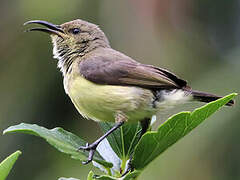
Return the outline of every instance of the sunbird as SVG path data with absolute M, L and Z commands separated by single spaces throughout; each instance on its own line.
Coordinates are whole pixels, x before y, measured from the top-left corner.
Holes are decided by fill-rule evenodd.
M 65 92 L 68 95 L 78 111 L 84 117 L 99 122 L 111 122 L 115 123 L 113 127 L 108 132 L 91 144 L 78 148 L 89 152 L 88 160 L 83 163 L 87 164 L 93 160 L 94 152 L 101 141 L 125 123 L 135 123 L 140 122 L 142 127 L 141 136 L 147 131 L 152 116 L 161 111 L 167 111 L 178 104 L 184 103 L 192 101 L 210 102 L 222 97 L 208 93 L 192 90 L 185 80 L 181 79 L 169 71 L 152 65 L 142 64 L 120 52 L 112 49 L 107 38 L 102 30 L 95 24 L 79 19 L 57 25 L 41 20 L 34 20 L 24 23 L 24 25 L 31 24 L 39 24 L 45 27 L 37 27 L 28 29 L 27 31 L 40 31 L 50 34 L 52 41 L 54 58 L 58 59 L 58 67 L 63 75 L 63 81 Z M 231 100 L 225 105 L 232 106 L 235 102 Z

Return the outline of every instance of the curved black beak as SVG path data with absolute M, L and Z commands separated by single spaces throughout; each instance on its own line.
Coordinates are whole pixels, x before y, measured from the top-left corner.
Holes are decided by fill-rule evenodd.
M 35 31 L 40 31 L 52 34 L 52 33 L 60 36 L 59 31 L 60 33 L 64 33 L 64 32 L 61 27 L 61 26 L 50 23 L 46 21 L 38 20 L 30 20 L 32 21 L 28 21 L 23 24 L 23 25 L 34 24 L 39 24 L 44 26 L 48 28 L 31 28 L 27 30 L 26 31 L 26 32 Z

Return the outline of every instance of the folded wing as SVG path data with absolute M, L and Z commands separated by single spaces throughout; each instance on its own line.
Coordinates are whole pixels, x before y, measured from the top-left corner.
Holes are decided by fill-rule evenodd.
M 116 85 L 127 86 L 135 86 L 154 90 L 161 89 L 172 89 L 176 88 L 179 89 L 185 87 L 187 83 L 183 80 L 178 78 L 177 76 L 170 72 L 164 69 L 149 65 L 139 63 L 127 57 L 123 56 L 123 57 L 119 56 L 113 60 L 113 58 L 106 56 L 97 56 L 99 57 L 89 58 L 84 60 L 80 62 L 79 67 L 80 73 L 88 80 L 98 84 Z

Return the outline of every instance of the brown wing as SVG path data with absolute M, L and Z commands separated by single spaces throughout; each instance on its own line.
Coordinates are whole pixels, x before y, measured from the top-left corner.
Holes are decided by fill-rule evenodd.
M 132 86 L 136 86 L 151 89 L 164 89 L 181 88 L 186 86 L 186 81 L 180 79 L 173 74 L 163 69 L 149 65 L 142 64 L 135 61 L 126 56 L 110 58 L 109 56 L 103 57 L 105 56 L 97 56 L 99 57 L 89 58 L 81 61 L 79 65 L 79 69 L 81 74 L 87 79 L 98 84 L 118 85 L 127 86 L 131 85 Z

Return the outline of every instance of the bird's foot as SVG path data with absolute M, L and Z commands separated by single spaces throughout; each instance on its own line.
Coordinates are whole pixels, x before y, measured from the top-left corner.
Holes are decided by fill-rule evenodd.
M 88 160 L 81 163 L 85 164 L 83 165 L 90 163 L 93 159 L 94 154 L 96 151 L 96 149 L 100 142 L 103 140 L 114 131 L 124 124 L 124 121 L 119 121 L 121 122 L 118 122 L 108 131 L 101 137 L 98 139 L 93 143 L 89 145 L 87 142 L 86 146 L 81 146 L 78 148 L 78 152 L 80 150 L 86 151 L 90 151 L 89 152 Z
M 78 152 L 79 150 L 88 151 L 89 151 L 89 155 L 87 160 L 82 162 L 82 164 L 86 165 L 86 164 L 90 163 L 93 159 L 94 154 L 98 145 L 99 144 L 93 143 L 89 145 L 87 142 L 86 146 L 81 146 L 78 148 Z

